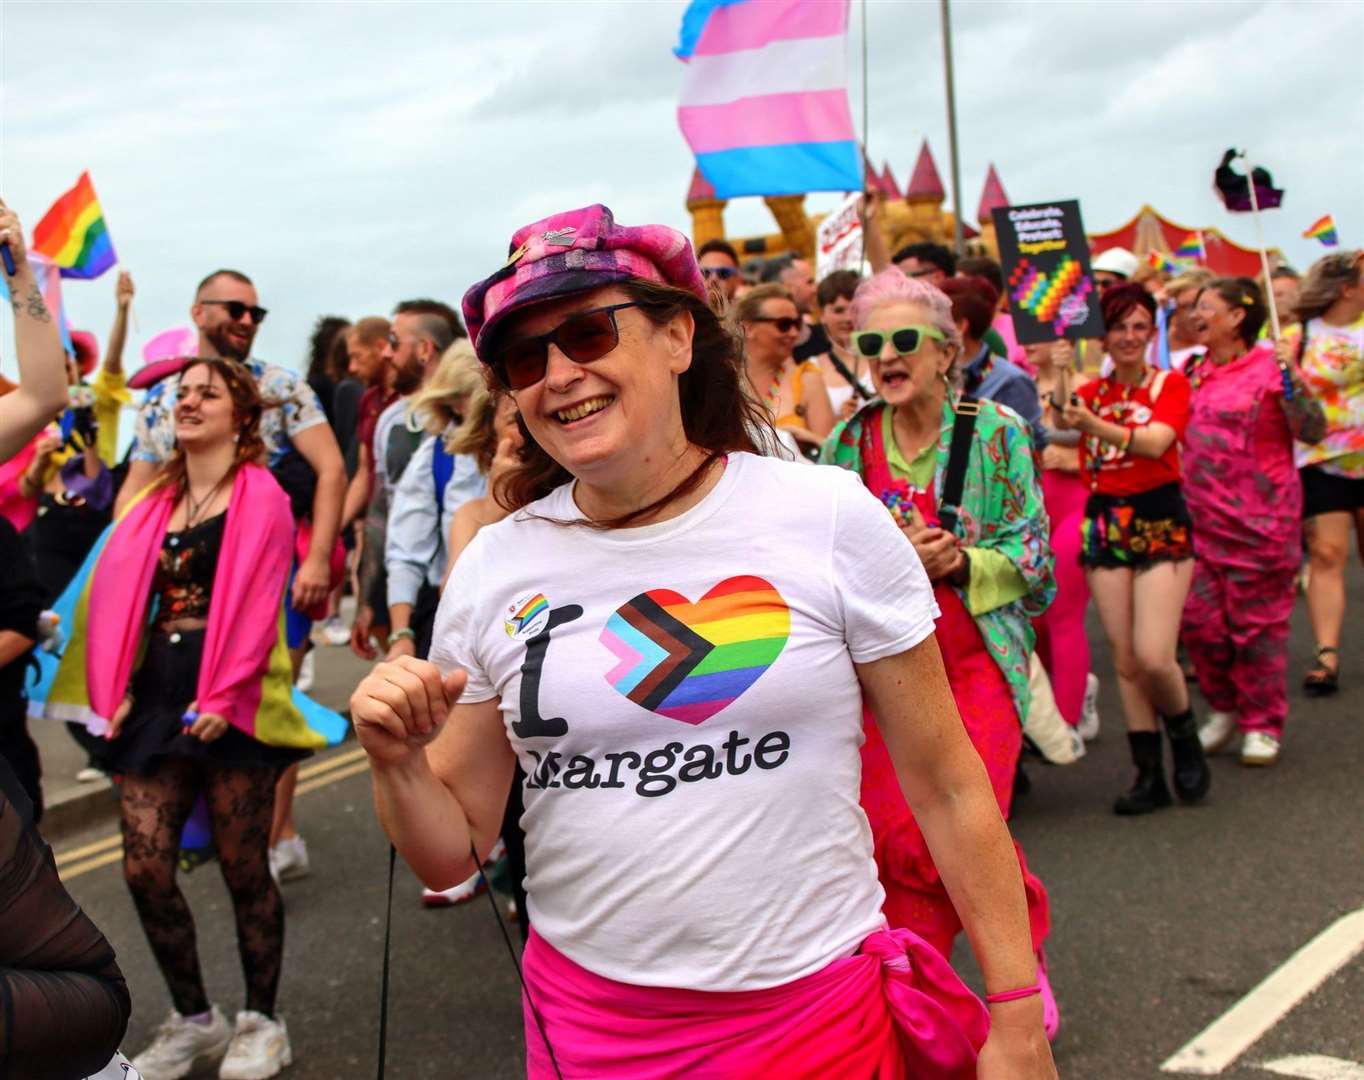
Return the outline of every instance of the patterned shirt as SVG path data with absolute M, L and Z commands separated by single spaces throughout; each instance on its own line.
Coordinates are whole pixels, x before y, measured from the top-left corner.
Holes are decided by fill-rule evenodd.
M 1015 568 L 1024 588 L 1021 597 L 973 617 L 989 650 L 1010 685 L 1020 722 L 1026 717 L 1029 701 L 1029 660 L 1035 639 L 1030 619 L 1046 611 L 1056 591 L 1048 521 L 1027 424 L 1011 410 L 982 399 L 969 457 L 956 530 L 964 548 L 988 548 L 1005 556 Z M 885 403 L 876 399 L 834 430 L 823 445 L 820 461 L 864 474 L 862 436 L 865 425 L 881 423 Z M 943 491 L 955 416 L 951 401 L 944 403 L 942 422 L 935 453 L 934 490 Z
M 1297 443 L 1295 456 L 1297 467 L 1317 466 L 1327 473 L 1354 479 L 1364 478 L 1364 316 L 1349 327 L 1332 327 L 1317 319 L 1309 321 L 1307 344 L 1300 363 L 1302 378 L 1314 397 L 1320 401 L 1325 415 L 1327 430 L 1325 437 L 1316 444 Z M 1296 350 L 1303 329 L 1293 326 L 1285 335 Z
M 326 416 L 315 393 L 303 378 L 289 370 L 249 357 L 244 363 L 254 376 L 261 395 L 267 406 L 262 415 L 260 433 L 269 455 L 269 463 L 272 467 L 293 450 L 292 439 L 303 431 L 326 422 Z M 137 417 L 131 460 L 160 464 L 170 457 L 175 448 L 174 413 L 180 376 L 173 376 L 158 383 L 148 391 Z

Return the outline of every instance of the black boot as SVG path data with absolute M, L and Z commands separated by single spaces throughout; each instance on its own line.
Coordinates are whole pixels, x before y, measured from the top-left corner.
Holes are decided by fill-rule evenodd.
M 1164 775 L 1162 752 L 1162 737 L 1159 731 L 1149 732 L 1129 732 L 1128 737 L 1132 758 L 1138 770 L 1137 777 L 1131 789 L 1117 799 L 1114 806 L 1114 813 L 1125 816 L 1145 814 L 1170 805 L 1172 800 Z
M 1186 804 L 1200 801 L 1210 789 L 1211 775 L 1199 737 L 1197 724 L 1191 707 L 1178 717 L 1161 717 L 1171 744 L 1173 764 L 1172 774 L 1175 791 L 1180 800 Z

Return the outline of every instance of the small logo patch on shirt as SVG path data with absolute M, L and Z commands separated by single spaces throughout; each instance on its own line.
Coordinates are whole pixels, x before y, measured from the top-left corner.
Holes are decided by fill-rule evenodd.
M 528 640 L 535 637 L 544 629 L 550 615 L 550 605 L 541 592 L 518 599 L 508 607 L 504 628 L 508 636 L 516 640 Z

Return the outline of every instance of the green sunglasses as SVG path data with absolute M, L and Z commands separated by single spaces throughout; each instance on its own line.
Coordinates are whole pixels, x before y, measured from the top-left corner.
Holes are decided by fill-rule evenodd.
M 911 325 L 886 331 L 866 330 L 856 332 L 852 337 L 858 352 L 864 358 L 875 359 L 880 356 L 888 339 L 898 356 L 909 356 L 918 352 L 926 336 L 940 343 L 947 341 L 946 335 L 936 328 L 924 325 Z

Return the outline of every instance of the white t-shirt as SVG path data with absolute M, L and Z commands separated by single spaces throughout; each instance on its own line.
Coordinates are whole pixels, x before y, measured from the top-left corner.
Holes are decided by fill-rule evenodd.
M 524 769 L 529 903 L 532 922 L 549 943 L 592 973 L 631 984 L 724 991 L 766 988 L 805 976 L 852 952 L 867 934 L 885 925 L 870 832 L 860 805 L 861 693 L 853 665 L 904 652 L 932 634 L 938 610 L 921 563 L 884 508 L 850 472 L 735 453 L 717 484 L 697 506 L 667 523 L 606 532 L 551 522 L 581 519 L 568 485 L 477 535 L 456 564 L 436 617 L 432 661 L 469 672 L 464 702 L 498 699 L 509 737 Z

